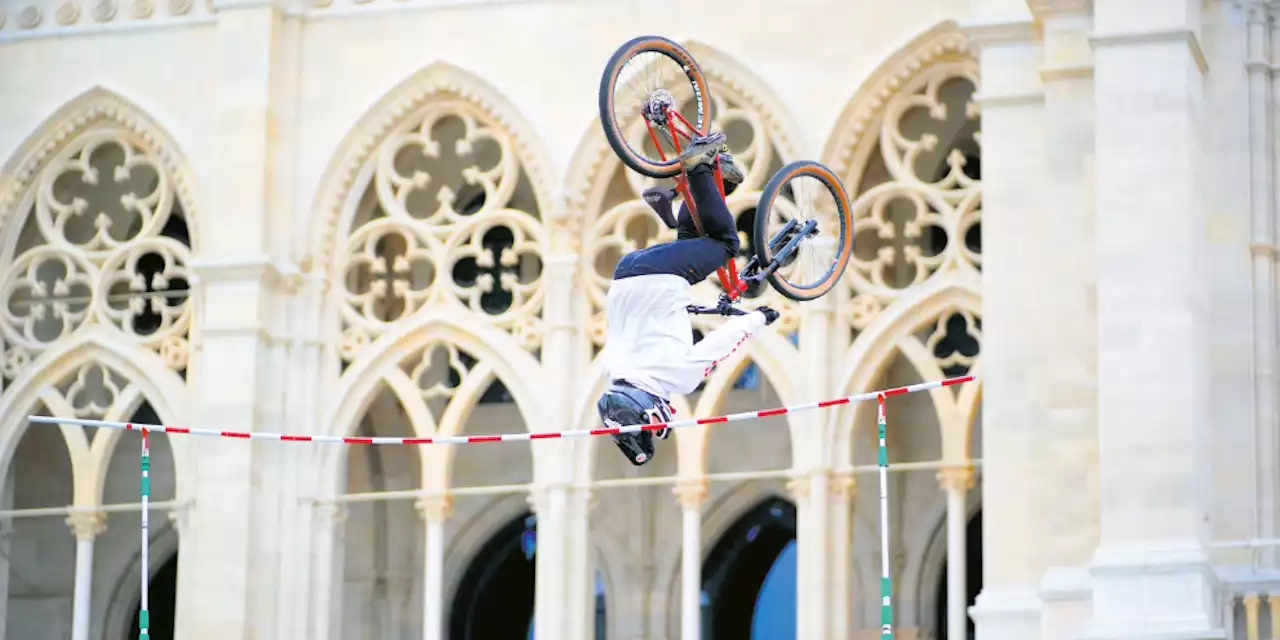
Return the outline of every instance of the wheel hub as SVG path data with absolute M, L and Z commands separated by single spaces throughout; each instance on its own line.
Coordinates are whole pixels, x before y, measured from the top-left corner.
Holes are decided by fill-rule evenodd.
M 650 93 L 645 103 L 642 108 L 642 114 L 649 122 L 655 125 L 668 125 L 667 114 L 675 106 L 674 96 L 669 92 L 663 89 L 657 89 Z

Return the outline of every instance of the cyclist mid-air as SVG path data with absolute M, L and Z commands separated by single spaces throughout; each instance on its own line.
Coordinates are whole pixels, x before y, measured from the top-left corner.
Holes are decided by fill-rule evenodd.
M 643 196 L 668 228 L 678 229 L 677 239 L 626 254 L 616 266 L 607 299 L 606 313 L 608 328 L 602 361 L 609 384 L 596 404 L 601 420 L 609 427 L 662 423 L 672 421 L 671 395 L 692 393 L 707 375 L 753 333 L 776 320 L 780 314 L 767 307 L 731 318 L 695 344 L 688 309 L 692 302 L 690 290 L 739 254 L 739 240 L 735 222 L 715 180 L 714 164 L 718 158 L 726 195 L 744 180 L 725 145 L 723 132 L 696 138 L 680 155 L 703 234 L 699 232 L 687 203 L 682 203 L 678 216 L 672 216 L 673 188 L 655 187 L 646 190 Z M 667 439 L 669 428 L 612 436 L 634 465 L 646 464 L 654 455 L 653 437 Z

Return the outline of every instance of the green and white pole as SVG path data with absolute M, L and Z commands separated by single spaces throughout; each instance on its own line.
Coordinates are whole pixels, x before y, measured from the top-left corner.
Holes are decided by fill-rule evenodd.
M 141 573 L 140 609 L 139 616 L 139 640 L 149 640 L 149 623 L 148 600 L 149 574 L 149 512 L 150 480 L 149 476 L 150 460 L 148 430 L 144 427 L 141 431 L 142 439 L 141 462 Z
M 893 637 L 892 589 L 891 582 L 889 544 L 890 536 L 888 510 L 888 484 L 887 479 L 888 463 L 886 441 L 886 431 L 885 394 L 881 393 L 877 396 L 878 406 L 878 452 L 880 528 L 882 573 L 881 582 L 881 639 L 889 639 Z

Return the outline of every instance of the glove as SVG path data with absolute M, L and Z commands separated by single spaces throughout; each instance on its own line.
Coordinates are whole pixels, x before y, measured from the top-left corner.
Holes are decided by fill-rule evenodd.
M 756 310 L 764 315 L 766 319 L 766 325 L 770 325 L 779 318 L 780 314 L 776 311 L 766 306 L 759 306 Z

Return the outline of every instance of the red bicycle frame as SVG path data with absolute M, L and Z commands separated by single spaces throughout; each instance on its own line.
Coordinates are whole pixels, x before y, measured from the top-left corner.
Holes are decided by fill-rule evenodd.
M 674 109 L 666 109 L 667 128 L 675 134 L 671 138 L 677 157 L 682 153 L 680 138 L 692 141 L 694 133 L 698 130 Z M 717 269 L 717 275 L 722 286 L 731 301 L 737 299 L 748 286 L 739 277 L 734 259 L 730 258 L 726 265 Z M 674 177 L 676 189 L 680 192 L 689 210 L 699 234 L 704 234 L 694 201 L 689 190 L 687 173 L 682 165 L 680 175 Z M 663 161 L 667 160 L 651 122 L 646 117 L 645 122 L 650 138 Z M 717 157 L 714 167 L 714 178 L 722 198 L 725 196 L 720 163 Z M 688 131 L 681 129 L 677 124 L 677 119 Z

